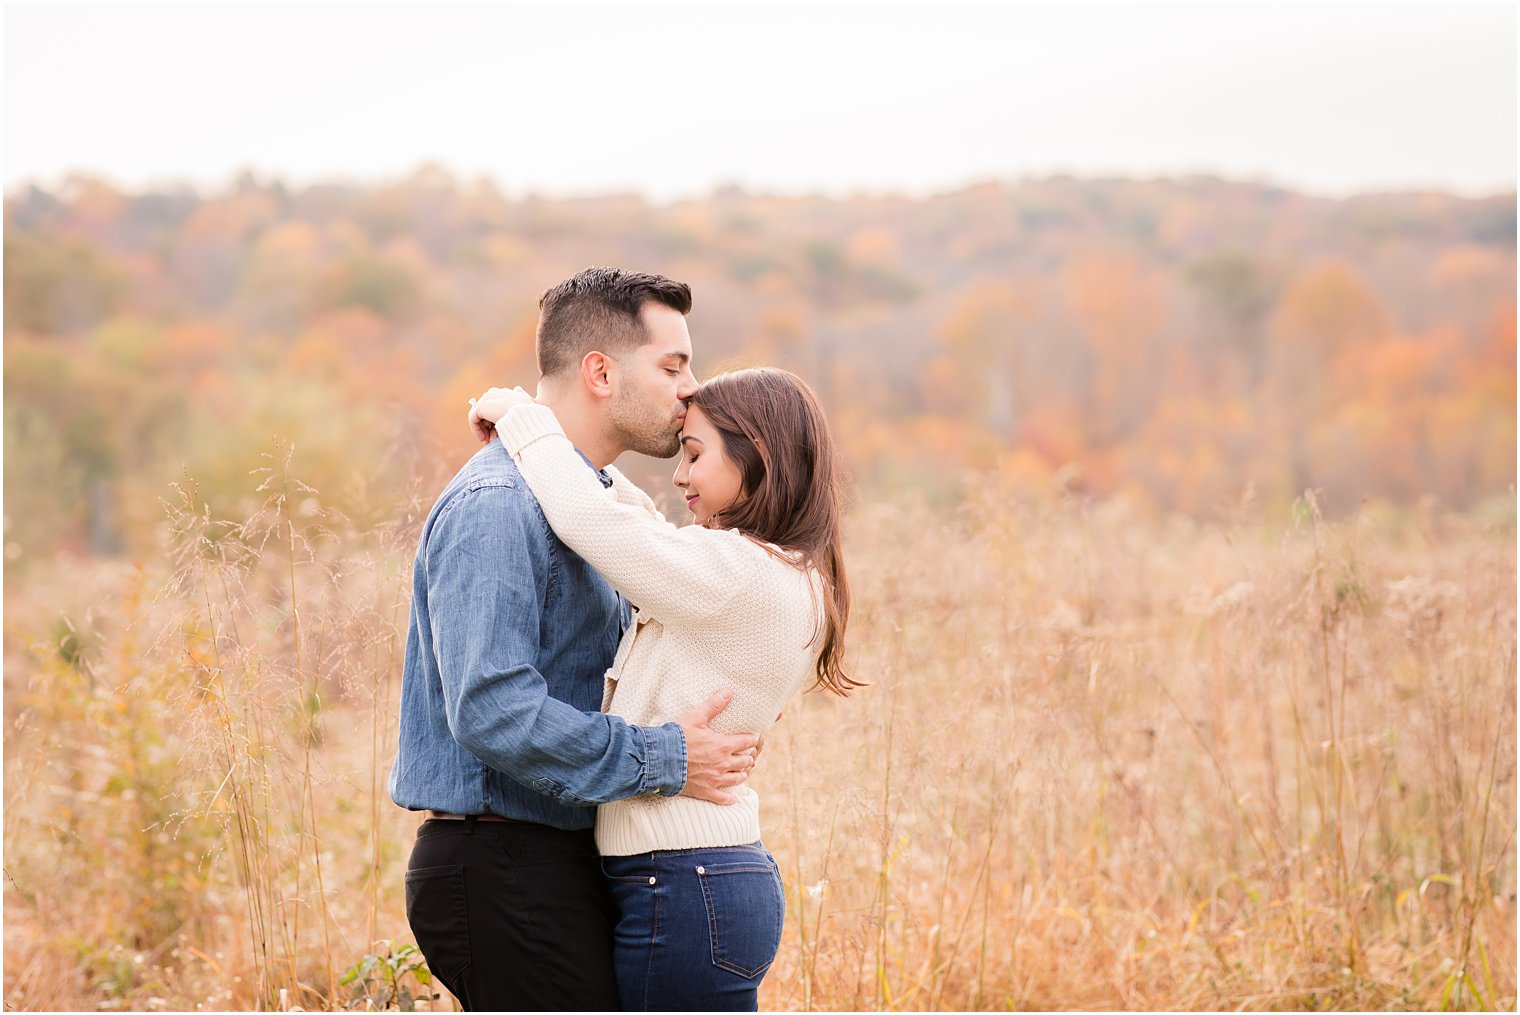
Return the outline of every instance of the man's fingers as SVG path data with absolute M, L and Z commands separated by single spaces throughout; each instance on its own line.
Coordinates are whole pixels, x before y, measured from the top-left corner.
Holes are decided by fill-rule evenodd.
M 722 690 L 712 695 L 699 710 L 703 717 L 700 724 L 705 726 L 715 717 L 724 710 L 731 701 L 734 693 L 729 690 Z
M 748 757 L 758 744 L 758 738 L 751 734 L 737 734 L 732 737 L 730 743 L 725 745 L 729 748 L 729 753 L 737 756 L 740 755 Z
M 729 755 L 721 761 L 718 770 L 728 775 L 737 774 L 746 774 L 755 767 L 756 762 L 752 755 L 742 753 Z
M 704 703 L 691 710 L 678 720 L 679 724 L 685 726 L 704 727 L 729 704 L 732 698 L 732 691 L 723 690 L 714 694 Z
M 721 805 L 730 805 L 738 802 L 738 798 L 727 789 L 743 784 L 755 763 L 755 749 L 759 738 L 752 734 L 719 734 L 707 728 L 709 723 L 731 703 L 734 694 L 728 689 L 716 693 L 703 703 L 691 709 L 675 721 L 687 731 L 689 783 L 682 794 Z
M 737 796 L 723 788 L 719 788 L 714 782 L 698 787 L 690 787 L 684 795 L 721 805 L 730 805 L 737 802 Z

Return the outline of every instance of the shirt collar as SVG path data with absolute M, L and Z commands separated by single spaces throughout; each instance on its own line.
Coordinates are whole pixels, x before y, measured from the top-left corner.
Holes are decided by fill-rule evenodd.
M 611 488 L 613 485 L 613 479 L 606 473 L 605 469 L 597 469 L 586 455 L 577 448 L 576 452 L 586 464 L 588 468 L 592 469 L 604 488 Z

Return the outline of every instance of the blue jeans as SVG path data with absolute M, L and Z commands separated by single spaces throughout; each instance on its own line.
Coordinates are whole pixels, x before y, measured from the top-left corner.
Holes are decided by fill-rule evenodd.
M 749 845 L 662 851 L 632 856 L 602 856 L 601 865 L 617 910 L 613 954 L 620 999 L 626 1011 L 758 1011 L 758 987 L 779 949 L 785 906 L 784 892 L 775 859 L 758 841 Z

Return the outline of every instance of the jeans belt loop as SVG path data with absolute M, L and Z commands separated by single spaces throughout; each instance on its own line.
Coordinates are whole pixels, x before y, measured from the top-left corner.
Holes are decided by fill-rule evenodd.
M 474 814 L 470 814 L 465 817 L 465 823 L 464 834 L 469 835 L 473 835 L 478 821 L 478 815 Z

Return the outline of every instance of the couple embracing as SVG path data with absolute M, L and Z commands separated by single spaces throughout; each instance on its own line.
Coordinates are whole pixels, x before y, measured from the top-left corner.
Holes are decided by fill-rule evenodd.
M 760 841 L 758 798 L 745 784 L 761 737 L 796 691 L 811 684 L 843 695 L 858 684 L 842 669 L 849 594 L 840 545 L 840 500 L 833 443 L 816 398 L 799 377 L 774 369 L 742 370 L 697 384 L 692 373 L 688 286 L 660 276 L 593 267 L 549 289 L 540 300 L 537 397 L 493 387 L 475 405 L 469 418 L 484 446 L 449 483 L 425 521 L 415 563 L 392 797 L 399 806 L 425 812 L 405 875 L 407 918 L 432 972 L 471 1010 L 756 1010 L 758 985 L 779 947 L 785 899 L 776 862 Z M 663 458 L 681 454 L 675 476 L 693 518 L 678 528 L 609 463 L 626 450 Z

